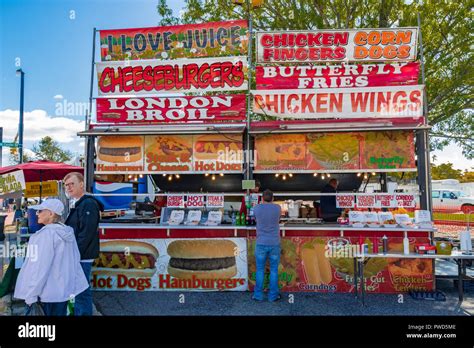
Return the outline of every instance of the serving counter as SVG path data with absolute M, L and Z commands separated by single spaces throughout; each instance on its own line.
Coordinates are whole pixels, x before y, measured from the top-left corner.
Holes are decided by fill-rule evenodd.
M 139 269 L 133 270 L 130 262 L 126 270 L 117 265 L 105 265 L 113 259 L 102 256 L 106 262 L 93 270 L 93 283 L 98 290 L 240 290 L 253 290 L 256 269 L 254 253 L 256 238 L 256 226 L 221 225 L 217 226 L 172 226 L 144 223 L 101 223 L 99 227 L 102 249 L 110 252 L 112 246 L 117 247 L 116 253 L 137 251 L 139 255 L 148 248 L 155 254 L 155 265 L 149 265 L 149 270 L 140 269 L 140 263 L 135 264 Z M 280 228 L 282 249 L 279 270 L 279 285 L 282 291 L 291 292 L 303 291 L 322 292 L 350 292 L 354 290 L 354 254 L 361 252 L 365 246 L 367 253 L 382 250 L 381 239 L 386 236 L 390 253 L 403 251 L 403 237 L 408 236 L 411 252 L 416 243 L 430 243 L 433 229 L 425 228 L 356 228 L 338 224 L 296 225 L 281 224 Z M 394 293 L 417 289 L 430 290 L 434 288 L 434 264 L 418 258 L 403 262 L 396 258 L 374 259 L 365 264 L 364 272 L 366 292 L 383 293 Z M 179 266 L 184 269 L 177 273 L 174 269 Z M 147 285 L 140 288 L 134 286 L 139 283 Z

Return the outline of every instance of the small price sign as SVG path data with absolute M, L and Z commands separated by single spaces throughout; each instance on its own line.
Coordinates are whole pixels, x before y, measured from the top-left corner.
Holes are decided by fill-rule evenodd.
M 167 198 L 167 207 L 174 208 L 184 208 L 184 195 L 169 195 Z
M 224 196 L 222 195 L 208 195 L 207 198 L 206 207 L 211 208 L 223 208 L 224 206 Z
M 186 201 L 186 207 L 204 207 L 205 203 L 204 200 L 204 195 L 188 195 Z
M 336 207 L 339 208 L 354 208 L 355 204 L 355 197 L 352 195 L 337 195 L 336 198 Z

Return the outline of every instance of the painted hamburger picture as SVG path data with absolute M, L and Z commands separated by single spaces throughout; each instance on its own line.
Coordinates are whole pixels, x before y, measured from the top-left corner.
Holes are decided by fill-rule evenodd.
M 167 253 L 171 257 L 168 266 L 168 273 L 175 278 L 188 279 L 192 279 L 193 275 L 197 279 L 228 279 L 233 277 L 237 274 L 236 257 L 235 255 L 237 246 L 234 242 L 227 240 L 210 240 L 203 239 L 199 240 L 176 240 L 170 243 L 167 249 Z
M 101 136 L 98 141 L 97 157 L 99 161 L 117 164 L 127 163 L 133 163 L 141 161 L 143 157 L 143 137 L 139 136 Z

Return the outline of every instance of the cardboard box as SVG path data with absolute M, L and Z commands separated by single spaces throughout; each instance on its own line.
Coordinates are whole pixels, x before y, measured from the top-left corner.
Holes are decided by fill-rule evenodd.
M 300 217 L 303 218 L 317 218 L 316 209 L 314 208 L 309 208 L 309 209 L 305 207 L 301 207 L 300 210 Z

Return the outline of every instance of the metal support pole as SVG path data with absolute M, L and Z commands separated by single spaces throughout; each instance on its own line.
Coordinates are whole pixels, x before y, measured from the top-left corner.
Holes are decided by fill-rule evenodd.
M 246 132 L 247 136 L 246 143 L 246 179 L 248 180 L 252 178 L 253 176 L 252 170 L 250 162 L 250 113 L 252 97 L 250 92 L 251 90 L 252 66 L 252 42 L 253 38 L 252 17 L 250 4 L 249 0 L 247 0 L 247 13 L 249 30 L 248 59 L 248 79 L 247 114 L 247 123 Z
M 86 192 L 92 192 L 92 188 L 94 167 L 94 139 L 87 136 L 85 139 L 85 169 L 84 171 L 85 189 Z M 86 115 L 85 126 L 85 130 L 89 130 L 91 118 L 93 99 L 93 93 L 94 71 L 95 56 L 96 36 L 97 29 L 94 26 L 93 31 L 93 44 L 92 48 L 91 71 L 90 89 L 89 104 L 89 109 Z
M 431 181 L 430 151 L 429 150 L 429 134 L 427 130 L 416 131 L 416 146 L 418 177 L 418 183 L 420 190 L 420 208 L 423 210 L 428 210 L 432 213 Z M 419 37 L 421 66 L 422 80 L 422 84 L 425 85 L 424 55 L 422 38 L 420 13 L 417 16 Z M 426 90 L 426 85 L 423 90 L 424 120 L 424 125 L 428 125 L 428 102 Z
M 20 104 L 19 125 L 19 144 L 18 142 L 19 150 L 19 164 L 23 163 L 23 144 L 24 122 L 24 77 L 25 73 L 20 69 L 16 71 L 19 72 L 21 76 L 20 97 Z

